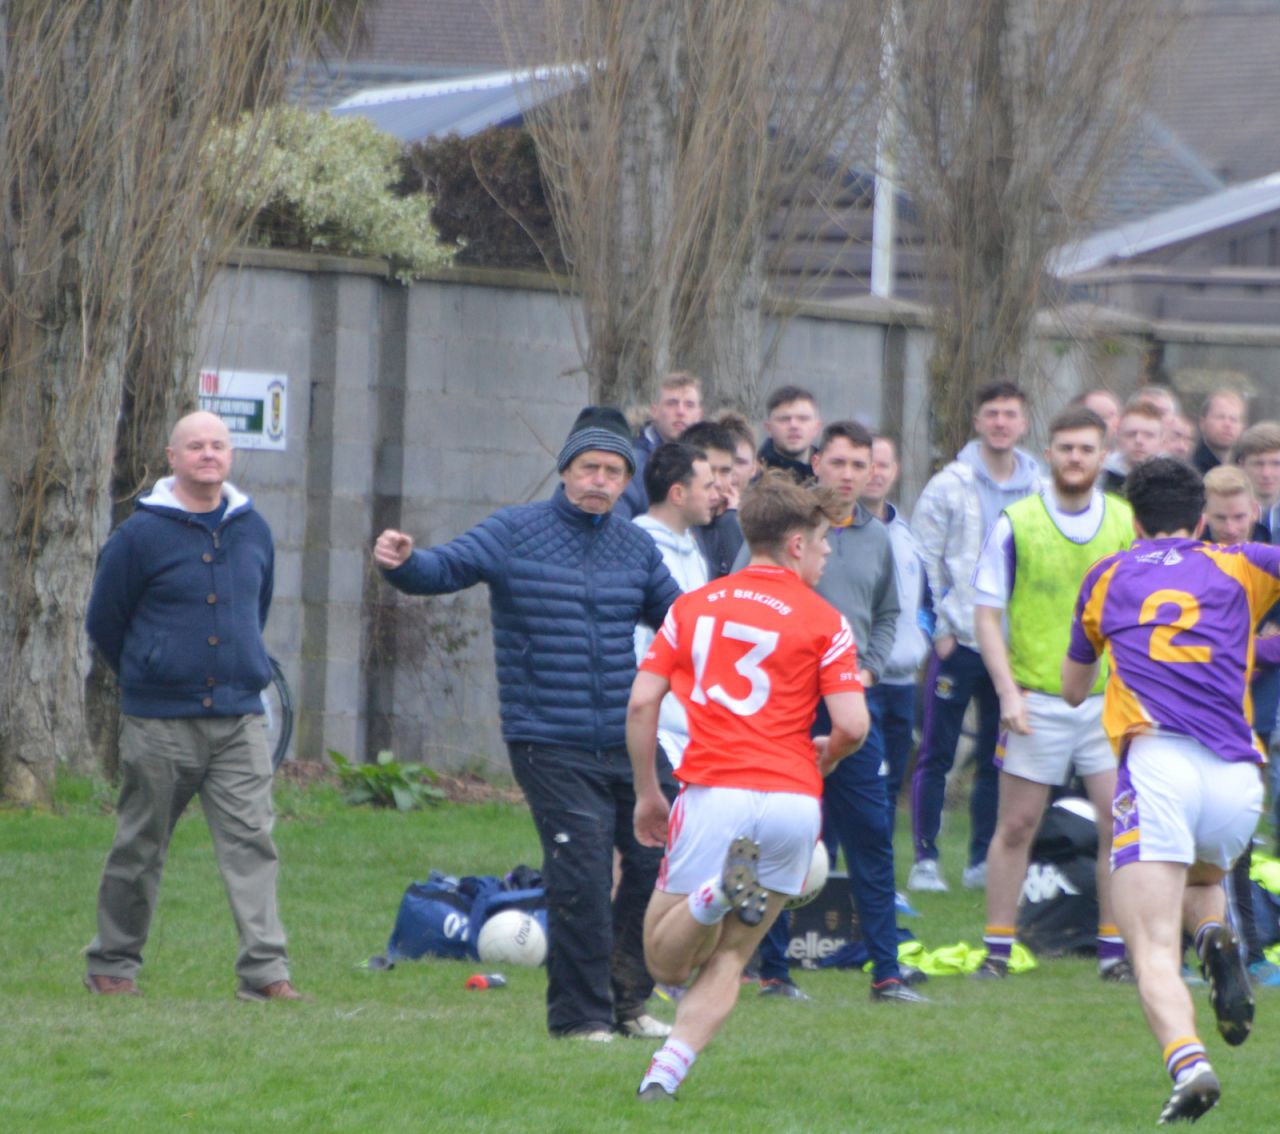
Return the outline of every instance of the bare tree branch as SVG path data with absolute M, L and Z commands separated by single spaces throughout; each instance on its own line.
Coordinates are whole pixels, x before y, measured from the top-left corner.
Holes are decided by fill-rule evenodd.
M 933 367 L 934 437 L 946 457 L 968 439 L 971 394 L 984 382 L 1007 375 L 1035 388 L 1028 343 L 1035 311 L 1045 302 L 1044 275 L 1049 253 L 1096 219 L 1102 187 L 1138 130 L 1146 92 L 1176 23 L 1168 4 L 1144 0 L 1116 3 L 1112 0 L 913 0 L 900 6 L 900 117 L 909 140 L 900 175 L 917 207 L 925 234 L 937 334 Z
M 519 64 L 557 62 L 567 86 L 571 76 L 582 78 L 577 93 L 532 106 L 525 119 L 534 137 L 584 318 L 580 339 L 595 398 L 617 404 L 645 401 L 661 376 L 675 368 L 699 371 L 714 397 L 758 409 L 762 362 L 762 328 L 770 263 L 767 248 L 785 248 L 793 206 L 825 201 L 845 179 L 845 167 L 831 153 L 846 148 L 849 124 L 864 118 L 877 90 L 881 3 L 846 4 L 841 0 L 788 0 L 746 5 L 735 0 L 653 0 L 644 4 L 618 4 L 605 0 L 549 0 L 535 40 L 521 39 L 520 6 L 499 0 L 510 57 Z

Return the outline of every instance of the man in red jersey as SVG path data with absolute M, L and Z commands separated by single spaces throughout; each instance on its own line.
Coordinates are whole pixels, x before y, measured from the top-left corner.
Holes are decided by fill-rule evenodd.
M 862 742 L 869 725 L 852 632 L 844 616 L 813 591 L 830 551 L 825 532 L 841 508 L 830 489 L 804 490 L 782 474 L 772 474 L 749 487 L 738 514 L 752 557 L 746 568 L 681 597 L 672 607 L 636 678 L 627 713 L 627 739 L 636 787 L 635 832 L 642 845 L 667 847 L 645 921 L 645 960 L 655 980 L 678 985 L 697 974 L 678 1006 L 672 1035 L 653 1058 L 637 1094 L 644 1101 L 670 1101 L 697 1054 L 715 1034 L 736 1003 L 742 971 L 787 898 L 801 893 L 821 824 L 822 777 Z M 690 740 L 677 775 L 684 786 L 670 809 L 655 772 L 655 746 L 660 702 L 670 689 L 687 710 Z M 809 738 L 820 697 L 824 698 L 833 723 L 829 737 Z

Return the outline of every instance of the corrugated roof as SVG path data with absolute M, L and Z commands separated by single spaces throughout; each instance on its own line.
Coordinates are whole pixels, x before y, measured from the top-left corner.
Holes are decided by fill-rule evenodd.
M 1245 184 L 1231 187 L 1198 199 L 1101 232 L 1058 250 L 1050 263 L 1054 273 L 1065 277 L 1191 239 L 1280 209 L 1280 172 Z
M 1110 164 L 1110 170 L 1101 187 L 1091 229 L 1110 228 L 1200 199 L 1224 188 L 1224 182 L 1209 171 L 1194 152 L 1177 139 L 1158 119 L 1148 113 L 1125 142 L 1121 151 Z
M 336 116 L 359 114 L 369 119 L 376 127 L 406 142 L 451 134 L 467 137 L 494 126 L 519 123 L 525 110 L 577 85 L 586 75 L 584 68 L 556 67 L 525 71 L 502 71 L 474 77 L 463 77 L 374 88 L 357 93 L 334 106 L 329 112 Z

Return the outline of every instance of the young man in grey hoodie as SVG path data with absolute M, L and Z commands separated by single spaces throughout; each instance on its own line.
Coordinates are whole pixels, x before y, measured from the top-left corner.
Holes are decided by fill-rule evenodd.
M 1040 489 L 1040 474 L 1034 457 L 1016 447 L 1027 428 L 1024 392 L 1013 382 L 995 381 L 977 391 L 973 427 L 978 436 L 926 485 L 913 514 L 913 529 L 925 564 L 935 609 L 934 648 L 926 676 L 924 725 L 912 786 L 912 824 L 916 860 L 909 877 L 908 890 L 942 891 L 949 888 L 939 869 L 937 844 L 947 776 L 953 764 L 964 715 L 971 700 L 979 701 L 979 726 L 974 754 L 975 780 L 970 802 L 971 824 L 969 863 L 963 874 L 966 887 L 981 888 L 985 885 L 985 857 L 996 823 L 998 784 L 993 758 L 999 730 L 999 700 L 977 648 L 974 626 L 974 570 L 985 535 L 1005 507 Z

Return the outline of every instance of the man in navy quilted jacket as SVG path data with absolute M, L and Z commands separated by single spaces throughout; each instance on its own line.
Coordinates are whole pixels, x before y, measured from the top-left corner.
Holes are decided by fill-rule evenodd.
M 548 903 L 548 1026 L 551 1034 L 607 1042 L 616 1034 L 660 1038 L 670 1029 L 643 1012 L 652 984 L 643 963 L 642 921 L 663 851 L 640 846 L 633 833 L 634 788 L 625 739 L 625 712 L 635 670 L 634 629 L 641 620 L 656 630 L 679 592 L 650 536 L 612 510 L 635 471 L 635 458 L 625 418 L 614 408 L 589 406 L 580 413 L 558 458 L 561 483 L 550 500 L 503 508 L 446 545 L 415 551 L 410 535 L 387 529 L 376 539 L 374 558 L 393 587 L 412 594 L 449 594 L 482 582 L 489 586 L 502 724 L 513 771 L 529 803 L 544 851 L 543 873 Z M 611 900 L 614 847 L 621 856 L 621 880 Z

